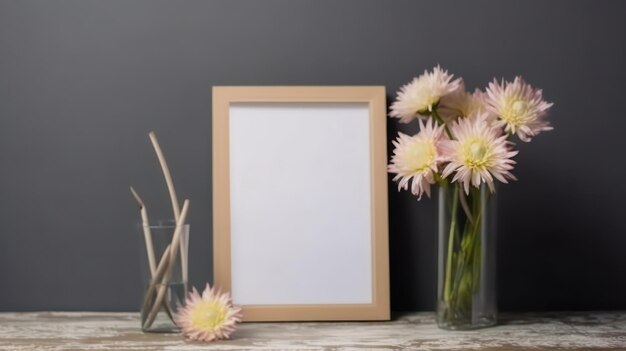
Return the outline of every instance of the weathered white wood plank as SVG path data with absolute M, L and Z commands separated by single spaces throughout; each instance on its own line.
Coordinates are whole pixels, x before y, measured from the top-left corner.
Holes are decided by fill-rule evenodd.
M 241 325 L 231 340 L 208 344 L 197 344 L 185 342 L 179 334 L 145 334 L 140 331 L 139 315 L 134 313 L 57 312 L 35 313 L 0 313 L 0 350 L 155 350 L 325 350 L 483 350 L 498 351 L 531 349 L 538 350 L 574 349 L 583 350 L 626 350 L 626 313 L 554 313 L 507 315 L 501 316 L 502 323 L 498 326 L 477 331 L 459 332 L 442 331 L 435 326 L 433 313 L 411 313 L 402 315 L 389 322 L 309 323 L 248 323 Z

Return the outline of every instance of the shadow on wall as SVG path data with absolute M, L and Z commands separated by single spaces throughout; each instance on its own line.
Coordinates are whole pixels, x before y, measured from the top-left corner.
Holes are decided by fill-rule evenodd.
M 393 175 L 388 174 L 389 211 L 390 276 L 391 308 L 397 311 L 420 310 L 434 310 L 436 298 L 436 230 L 437 216 L 435 199 L 423 196 L 421 202 L 408 191 L 398 191 L 398 184 L 392 181 Z M 388 163 L 393 153 L 393 146 L 392 141 L 396 139 L 399 131 L 406 134 L 412 135 L 418 132 L 418 123 L 400 124 L 397 119 L 387 118 L 387 143 Z M 387 102 L 394 102 L 395 96 L 387 95 Z
M 552 168 L 549 164 L 543 167 L 535 162 L 521 162 L 522 166 L 517 173 L 520 181 L 510 186 L 500 187 L 498 255 L 499 303 L 502 310 L 565 310 L 626 308 L 626 301 L 618 299 L 611 291 L 622 291 L 626 284 L 623 273 L 626 269 L 624 261 L 619 259 L 624 255 L 624 249 L 617 246 L 614 236 L 625 234 L 624 226 L 617 227 L 615 222 L 624 223 L 614 217 L 619 210 L 608 208 L 604 205 L 617 202 L 606 198 L 625 192 L 613 187 L 587 183 L 571 177 L 564 177 L 565 171 L 544 171 Z M 589 185 L 583 188 L 580 184 Z M 590 199 L 596 202 L 589 204 Z

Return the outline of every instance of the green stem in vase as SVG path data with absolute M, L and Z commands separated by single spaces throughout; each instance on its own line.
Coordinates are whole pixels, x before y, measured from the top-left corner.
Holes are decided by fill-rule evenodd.
M 468 265 L 470 268 L 472 278 L 469 284 L 470 284 L 469 294 L 472 295 L 477 290 L 480 274 L 480 259 L 481 253 L 480 240 L 481 218 L 482 216 L 480 207 L 481 203 L 480 190 L 477 188 L 472 188 L 471 191 L 472 212 L 474 216 L 472 219 L 471 231 L 469 234 L 471 238 L 471 244 L 469 247 L 470 252 L 468 255 Z
M 450 231 L 448 239 L 448 252 L 446 261 L 446 271 L 444 291 L 444 299 L 448 304 L 450 301 L 450 297 L 452 289 L 452 271 L 454 248 L 454 243 L 456 228 L 456 221 L 458 204 L 458 200 L 459 185 L 454 185 L 454 194 L 452 197 L 453 200 L 451 212 L 451 216 Z
M 460 202 L 465 213 L 466 217 L 469 221 L 471 224 L 473 221 L 472 212 L 470 211 L 469 206 L 467 203 L 467 201 L 463 192 L 460 192 L 459 194 Z
M 453 137 L 447 125 L 442 118 L 437 112 L 437 108 L 435 107 L 434 107 L 431 112 L 432 117 L 441 125 L 444 125 L 444 130 L 445 128 L 446 133 L 450 139 L 453 139 Z
M 451 198 L 454 208 L 458 208 L 458 203 L 464 204 L 463 211 L 465 218 L 460 237 L 460 242 L 458 246 L 452 244 L 456 239 L 456 227 L 460 224 L 455 210 L 450 223 L 451 227 L 448 245 L 448 258 L 446 270 L 445 292 L 444 299 L 447 304 L 446 318 L 451 322 L 456 321 L 461 322 L 472 315 L 473 294 L 480 288 L 480 272 L 482 257 L 482 251 L 480 234 L 482 225 L 483 215 L 482 217 L 483 206 L 480 189 L 472 188 L 468 195 L 459 190 L 461 186 L 457 185 L 454 194 Z

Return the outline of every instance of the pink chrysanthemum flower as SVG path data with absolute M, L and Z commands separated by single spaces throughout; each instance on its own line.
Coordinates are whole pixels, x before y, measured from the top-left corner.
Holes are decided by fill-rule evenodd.
M 188 294 L 184 306 L 180 306 L 176 314 L 176 324 L 182 329 L 182 333 L 187 339 L 206 342 L 223 339 L 228 339 L 230 335 L 235 329 L 236 324 L 242 320 L 241 308 L 232 304 L 230 295 L 210 287 L 208 282 L 201 296 L 194 287 Z
M 425 125 L 422 120 L 419 121 L 420 127 L 420 132 L 412 137 L 402 133 L 399 133 L 398 139 L 392 142 L 395 147 L 391 163 L 388 167 L 388 171 L 397 175 L 392 179 L 398 182 L 398 190 L 402 189 L 407 190 L 411 181 L 411 192 L 419 198 L 425 193 L 430 197 L 431 184 L 435 183 L 435 173 L 438 172 L 438 164 L 441 160 L 438 152 L 437 145 L 442 138 L 443 126 L 436 126 L 431 118 Z
M 516 179 L 510 172 L 516 162 L 510 159 L 519 152 L 510 150 L 510 143 L 506 141 L 507 135 L 503 134 L 500 128 L 491 126 L 487 123 L 486 114 L 459 119 L 452 125 L 451 130 L 455 140 L 443 140 L 440 144 L 440 151 L 444 160 L 448 162 L 441 175 L 445 178 L 455 171 L 452 181 L 462 182 L 466 194 L 469 194 L 469 188 L 470 184 L 478 188 L 481 183 L 486 183 L 492 193 L 494 189 L 493 177 L 506 184 L 508 179 Z
M 512 82 L 503 82 L 499 83 L 495 80 L 489 84 L 486 94 L 486 100 L 487 108 L 494 113 L 500 118 L 496 123 L 496 125 L 504 128 L 506 133 L 515 134 L 523 141 L 528 142 L 539 133 L 543 131 L 548 131 L 553 129 L 546 119 L 547 115 L 547 111 L 553 104 L 543 100 L 542 89 L 534 89 L 519 76 Z
M 441 98 L 451 93 L 460 88 L 462 80 L 461 78 L 453 80 L 453 76 L 439 66 L 436 66 L 431 73 L 425 70 L 423 74 L 416 78 L 411 82 L 403 86 L 397 94 L 396 101 L 392 104 L 391 109 L 390 116 L 398 118 L 404 123 L 408 123 L 417 116 L 428 116 L 432 110 L 439 102 Z
M 485 97 L 485 93 L 479 89 L 475 89 L 474 93 L 470 93 L 465 90 L 464 84 L 462 84 L 461 88 L 442 98 L 437 111 L 446 123 L 452 123 L 456 118 L 460 117 L 464 118 L 471 115 L 486 114 L 488 123 L 494 122 L 497 118 L 497 116 L 486 108 Z

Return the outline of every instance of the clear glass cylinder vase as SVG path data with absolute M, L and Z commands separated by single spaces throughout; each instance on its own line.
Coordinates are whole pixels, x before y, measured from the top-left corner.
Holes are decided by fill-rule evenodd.
M 491 326 L 497 324 L 496 277 L 496 203 L 494 195 L 484 184 L 479 188 L 470 186 L 467 194 L 464 190 L 463 186 L 457 183 L 440 185 L 438 193 L 438 288 L 437 321 L 439 327 L 444 329 L 459 330 L 475 329 Z
M 175 332 L 179 331 L 174 318 L 177 308 L 184 303 L 188 284 L 188 258 L 189 224 L 184 225 L 181 229 L 177 244 L 173 241 L 177 223 L 171 219 L 166 221 L 158 221 L 156 225 L 140 225 L 141 247 L 140 263 L 141 269 L 141 279 L 143 290 L 140 313 L 141 317 L 141 327 L 143 332 Z

